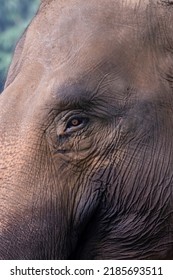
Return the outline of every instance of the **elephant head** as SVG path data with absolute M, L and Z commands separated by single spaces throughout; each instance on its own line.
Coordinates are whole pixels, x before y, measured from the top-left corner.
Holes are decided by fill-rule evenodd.
M 108 0 L 65 0 L 59 1 L 43 0 L 35 17 L 19 41 L 17 45 L 9 71 L 4 91 L 0 97 L 0 259 L 164 259 L 173 258 L 173 193 L 173 8 L 169 1 L 139 0 L 128 1 Z

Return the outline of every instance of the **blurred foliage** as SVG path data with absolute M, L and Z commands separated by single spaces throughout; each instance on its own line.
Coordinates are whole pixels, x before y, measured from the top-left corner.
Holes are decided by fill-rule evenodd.
M 11 61 L 12 56 L 16 43 L 21 35 L 36 12 L 39 5 L 40 0 L 0 0 L 0 93 L 2 90 L 5 79 L 9 65 Z

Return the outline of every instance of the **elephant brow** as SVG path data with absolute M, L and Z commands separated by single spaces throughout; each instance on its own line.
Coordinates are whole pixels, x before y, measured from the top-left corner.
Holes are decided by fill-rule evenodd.
M 75 109 L 79 108 L 84 109 L 91 108 L 93 101 L 92 103 L 93 92 L 91 92 L 75 84 L 76 85 L 70 85 L 61 87 L 58 91 L 57 96 L 58 108 L 59 106 L 60 110 L 69 109 Z

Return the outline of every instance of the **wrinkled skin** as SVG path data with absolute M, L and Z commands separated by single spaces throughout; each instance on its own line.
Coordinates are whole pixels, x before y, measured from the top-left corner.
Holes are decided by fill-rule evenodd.
M 173 259 L 173 128 L 173 5 L 160 1 L 76 0 L 43 1 L 37 14 L 18 44 L 9 71 L 4 91 L 0 98 L 0 259 Z

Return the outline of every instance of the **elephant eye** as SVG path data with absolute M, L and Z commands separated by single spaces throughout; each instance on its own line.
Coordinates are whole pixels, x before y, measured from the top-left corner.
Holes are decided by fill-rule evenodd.
M 74 116 L 70 118 L 67 123 L 65 130 L 65 132 L 74 132 L 83 128 L 84 128 L 87 123 L 88 123 L 89 119 L 87 117 L 81 116 Z

